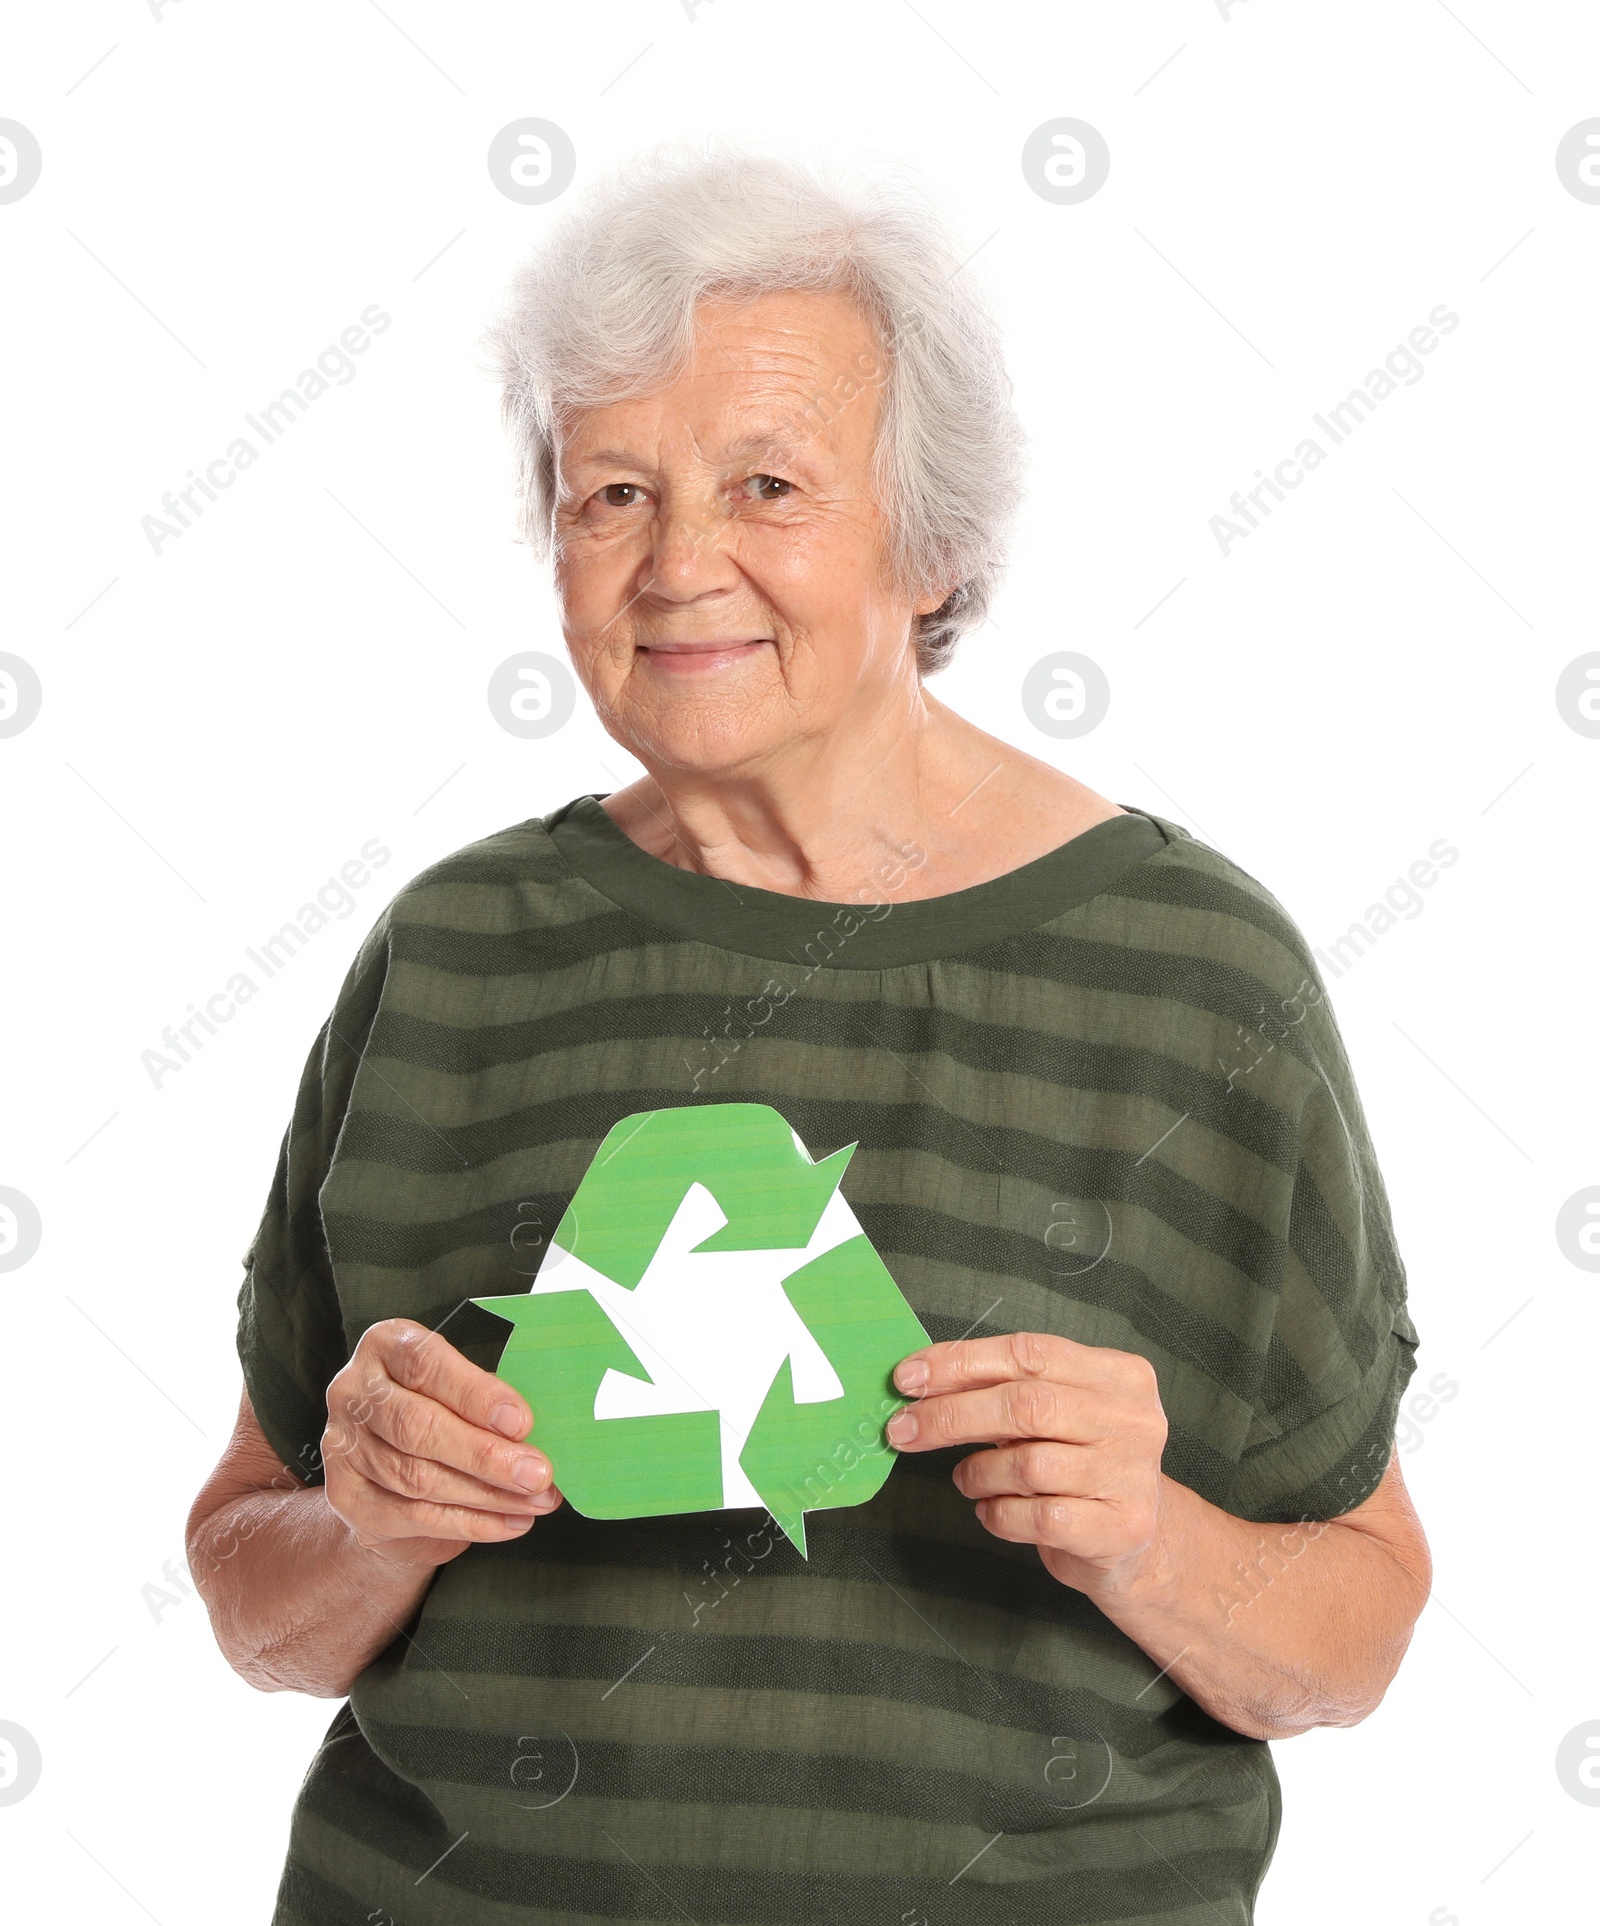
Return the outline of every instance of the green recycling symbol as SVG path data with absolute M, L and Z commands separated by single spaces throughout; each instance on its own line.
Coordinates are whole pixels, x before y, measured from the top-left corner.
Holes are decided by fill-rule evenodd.
M 585 1517 L 615 1519 L 762 1505 L 804 1555 L 804 1512 L 864 1503 L 884 1485 L 894 1460 L 883 1427 L 902 1403 L 889 1375 L 900 1359 L 930 1340 L 838 1188 L 854 1143 L 816 1164 L 781 1113 L 765 1104 L 719 1102 L 637 1113 L 617 1122 L 597 1150 L 552 1240 L 565 1257 L 544 1265 L 528 1293 L 473 1300 L 512 1324 L 498 1373 L 526 1399 L 535 1416 L 533 1440 L 547 1454 L 566 1500 Z

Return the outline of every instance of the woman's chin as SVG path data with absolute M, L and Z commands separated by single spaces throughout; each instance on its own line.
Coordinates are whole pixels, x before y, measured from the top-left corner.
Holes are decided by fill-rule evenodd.
M 639 704 L 616 704 L 608 720 L 609 731 L 645 765 L 709 777 L 732 774 L 794 739 L 794 718 L 773 690 L 746 686 L 737 691 L 687 690 Z
M 622 734 L 623 745 L 652 771 L 670 771 L 712 779 L 733 776 L 782 744 L 782 732 L 752 725 L 752 718 L 748 715 L 654 718 L 647 724 Z

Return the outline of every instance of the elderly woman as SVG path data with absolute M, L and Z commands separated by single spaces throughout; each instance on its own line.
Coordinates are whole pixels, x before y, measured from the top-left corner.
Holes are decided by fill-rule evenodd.
M 1385 1195 L 1341 1038 L 1305 940 L 1268 890 L 1168 819 L 1105 797 L 953 713 L 925 684 L 987 610 L 1022 446 L 995 334 L 941 218 L 907 185 L 828 179 L 768 155 L 727 147 L 645 157 L 577 203 L 518 280 L 495 334 L 531 540 L 549 555 L 570 658 L 605 727 L 647 771 L 621 791 L 579 797 L 444 858 L 403 888 L 366 939 L 310 1055 L 240 1296 L 243 1396 L 235 1435 L 192 1512 L 189 1553 L 225 1654 L 252 1685 L 345 1699 L 295 1805 L 277 1922 L 774 1922 L 1247 1921 L 1280 1824 L 1270 1740 L 1366 1717 L 1394 1674 L 1429 1588 L 1429 1556 L 1390 1446 L 1416 1343 Z M 522 1289 L 606 1133 L 638 1113 L 729 1101 L 771 1106 L 816 1160 L 854 1143 L 841 1192 L 933 1341 L 898 1364 L 893 1471 L 871 1502 L 812 1514 L 808 1557 L 751 1509 L 598 1520 L 562 1503 L 528 1403 L 497 1372 L 506 1326 L 470 1299 Z

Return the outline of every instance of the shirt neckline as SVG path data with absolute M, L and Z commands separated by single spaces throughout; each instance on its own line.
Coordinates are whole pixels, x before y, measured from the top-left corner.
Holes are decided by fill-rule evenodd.
M 1061 916 L 1111 887 L 1126 871 L 1164 849 L 1182 830 L 1127 804 L 1127 813 L 1096 823 L 1042 856 L 987 881 L 939 896 L 904 902 L 895 901 L 892 872 L 882 883 L 881 901 L 849 904 L 786 895 L 683 869 L 645 851 L 624 833 L 601 806 L 603 791 L 579 796 L 540 820 L 566 866 L 612 903 L 688 938 L 726 951 L 814 968 L 875 969 L 927 962 L 982 947 Z

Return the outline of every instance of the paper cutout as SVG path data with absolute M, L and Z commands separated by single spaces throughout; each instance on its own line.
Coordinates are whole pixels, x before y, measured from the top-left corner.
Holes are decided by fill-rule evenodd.
M 554 1235 L 560 1261 L 547 1258 L 529 1293 L 472 1300 L 512 1324 L 498 1370 L 535 1412 L 533 1440 L 549 1457 L 565 1499 L 586 1517 L 629 1518 L 764 1505 L 804 1556 L 804 1512 L 864 1503 L 883 1486 L 894 1461 L 883 1427 L 903 1402 L 889 1376 L 898 1360 L 930 1340 L 838 1188 L 854 1143 L 816 1164 L 785 1119 L 767 1104 L 688 1104 L 622 1118 L 600 1145 Z

